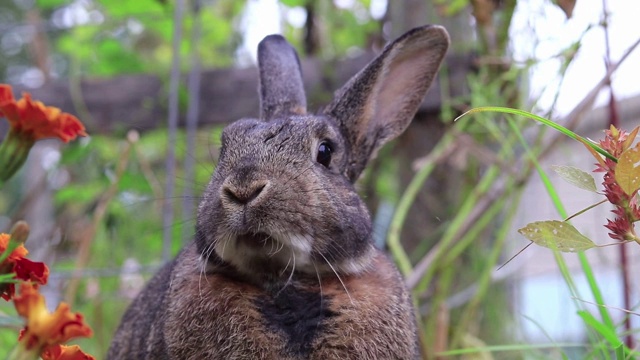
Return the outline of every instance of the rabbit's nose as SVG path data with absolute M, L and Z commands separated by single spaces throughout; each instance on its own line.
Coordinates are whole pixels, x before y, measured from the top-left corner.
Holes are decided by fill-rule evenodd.
M 268 184 L 268 181 L 262 181 L 252 182 L 248 184 L 241 186 L 237 186 L 226 180 L 222 190 L 225 197 L 230 201 L 237 204 L 244 205 L 248 204 L 256 199 L 263 191 Z

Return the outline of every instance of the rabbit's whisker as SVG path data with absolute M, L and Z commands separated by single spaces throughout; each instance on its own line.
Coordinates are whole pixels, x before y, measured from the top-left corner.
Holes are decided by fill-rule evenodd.
M 276 240 L 272 242 L 272 248 L 273 248 L 275 242 L 275 251 L 271 250 L 273 251 L 268 252 L 268 256 L 271 257 L 275 256 L 278 253 L 282 250 L 284 249 L 284 243 L 282 243 Z
M 316 273 L 319 285 L 320 295 L 320 309 L 324 308 L 323 307 L 323 293 L 321 277 L 318 270 L 316 265 L 315 262 L 312 262 L 314 268 Z M 319 326 L 320 324 L 316 325 Z
M 291 263 L 292 257 L 290 256 L 288 261 L 286 265 L 282 270 L 279 275 L 281 276 L 285 273 L 288 268 L 290 263 Z
M 293 262 L 292 269 L 290 274 L 287 280 L 284 285 L 278 292 L 275 297 L 278 297 L 279 295 L 292 281 L 293 276 L 295 272 L 296 262 L 295 252 L 292 251 L 291 254 L 292 254 Z
M 214 250 L 214 243 L 212 243 L 208 245 L 207 246 L 203 252 L 203 254 L 201 257 L 201 265 L 199 271 L 198 287 L 200 296 L 202 296 L 202 279 L 204 276 L 206 283 L 210 285 L 208 277 L 206 275 L 207 263 L 209 258 L 212 254 Z
M 320 254 L 327 264 L 331 269 L 336 276 L 339 281 L 342 285 L 352 305 L 355 305 L 351 296 L 345 284 L 341 278 L 338 273 L 335 269 L 327 259 L 321 252 Z
M 224 255 L 227 243 L 230 241 L 230 237 L 228 235 L 224 240 L 222 246 L 222 250 L 220 256 L 220 257 L 224 259 Z

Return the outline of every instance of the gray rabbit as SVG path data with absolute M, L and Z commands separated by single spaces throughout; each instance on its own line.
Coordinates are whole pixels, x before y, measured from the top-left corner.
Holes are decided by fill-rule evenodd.
M 333 101 L 318 115 L 308 114 L 298 58 L 294 50 L 280 35 L 270 35 L 260 43 L 258 51 L 261 105 L 261 118 L 237 120 L 223 130 L 219 163 L 208 185 L 198 209 L 195 241 L 155 275 L 125 313 L 108 352 L 109 359 L 419 359 L 415 320 L 410 295 L 398 271 L 390 259 L 373 245 L 370 214 L 354 188 L 354 183 L 380 147 L 407 128 L 437 72 L 449 45 L 448 33 L 441 26 L 425 26 L 411 30 L 384 48 L 381 54 L 337 92 Z

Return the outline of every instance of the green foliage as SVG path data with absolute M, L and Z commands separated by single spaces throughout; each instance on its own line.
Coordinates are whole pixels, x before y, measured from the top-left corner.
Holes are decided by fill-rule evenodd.
M 68 0 L 37 0 L 36 3 L 39 9 L 53 9 L 64 5 L 68 3 Z
M 165 9 L 163 3 L 163 2 L 155 0 L 138 0 L 134 1 L 122 0 L 99 0 L 98 2 L 109 15 L 116 17 L 124 17 L 135 16 L 143 14 L 149 15 L 162 14 L 171 15 L 171 11 L 164 11 L 169 9 Z
M 330 59 L 343 57 L 351 51 L 360 49 L 367 45 L 379 34 L 381 27 L 380 23 L 371 17 L 369 10 L 370 0 L 356 0 L 347 8 L 339 8 L 332 2 L 321 2 L 288 0 L 279 2 L 287 7 L 298 7 L 310 5 L 313 9 L 317 22 L 323 25 L 316 28 L 320 43 L 319 56 Z M 293 28 L 290 24 L 286 24 L 285 33 L 288 39 L 292 39 L 294 46 L 304 55 L 302 43 L 304 35 L 304 29 Z
M 72 75 L 112 76 L 122 74 L 153 72 L 163 76 L 168 74 L 172 57 L 171 43 L 173 35 L 173 4 L 154 0 L 130 1 L 121 0 L 117 1 L 102 0 L 83 4 L 88 10 L 99 14 L 106 19 L 102 22 L 94 22 L 74 27 L 58 36 L 56 49 L 70 59 Z M 202 26 L 200 43 L 207 45 L 192 44 L 190 36 L 196 16 L 188 12 L 183 25 L 184 31 L 180 53 L 186 60 L 192 47 L 197 46 L 203 66 L 211 67 L 229 66 L 233 60 L 234 27 L 229 18 L 237 16 L 243 8 L 243 2 L 221 1 L 206 7 L 198 15 Z M 49 9 L 63 9 L 69 2 L 47 1 L 44 6 Z M 187 69 L 189 65 L 188 61 L 183 61 L 183 68 Z M 92 46 L 78 46 L 78 44 L 92 44 Z
M 595 183 L 595 181 L 592 175 L 577 168 L 570 166 L 563 166 L 555 165 L 551 168 L 566 181 L 579 188 L 592 192 L 597 193 L 597 189 Z
M 527 226 L 518 230 L 518 232 L 536 244 L 555 250 L 566 252 L 578 252 L 587 250 L 595 246 L 593 242 L 582 234 L 570 224 L 566 222 L 553 220 L 547 221 L 539 221 L 528 224 Z

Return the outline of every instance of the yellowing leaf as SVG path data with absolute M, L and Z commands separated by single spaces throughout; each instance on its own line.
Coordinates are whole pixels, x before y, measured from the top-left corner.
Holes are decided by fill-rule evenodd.
M 594 178 L 588 173 L 577 168 L 570 166 L 563 166 L 553 165 L 552 169 L 566 181 L 582 189 L 587 190 L 593 192 L 597 192 L 597 190 Z
M 640 143 L 633 148 L 625 151 L 620 156 L 615 171 L 615 177 L 617 182 L 625 193 L 630 196 L 637 190 L 640 188 Z
M 606 164 L 602 157 L 596 151 L 591 145 L 589 141 L 585 139 L 578 138 L 578 141 L 580 141 L 594 157 L 603 168 L 606 168 Z M 614 158 L 610 155 L 613 159 L 617 162 L 617 159 Z
M 629 134 L 623 144 L 623 150 L 626 150 L 631 146 L 635 139 L 640 129 L 640 126 L 636 126 Z
M 563 252 L 577 252 L 586 250 L 596 246 L 592 241 L 583 235 L 569 223 L 556 220 L 550 220 L 548 221 L 540 221 L 531 223 L 524 227 L 518 230 L 519 233 L 538 245 Z

